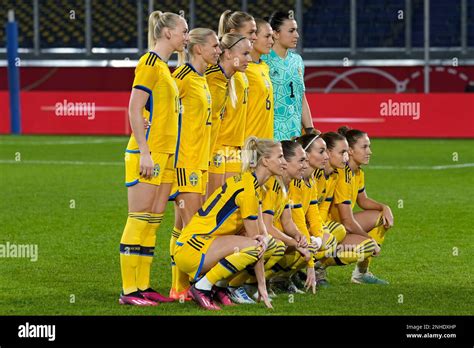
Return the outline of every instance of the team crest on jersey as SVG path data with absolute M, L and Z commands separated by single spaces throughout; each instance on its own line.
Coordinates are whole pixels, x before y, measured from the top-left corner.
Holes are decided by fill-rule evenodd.
M 302 69 L 300 68 L 298 68 L 298 73 L 301 77 L 302 75 Z
M 153 175 L 154 177 L 158 177 L 160 173 L 160 166 L 159 164 L 155 164 L 153 171 Z
M 219 168 L 222 163 L 223 159 L 223 156 L 220 154 L 216 154 L 213 159 L 213 163 L 215 167 Z
M 196 186 L 198 182 L 198 175 L 194 172 L 192 172 L 189 177 L 189 180 L 192 186 Z

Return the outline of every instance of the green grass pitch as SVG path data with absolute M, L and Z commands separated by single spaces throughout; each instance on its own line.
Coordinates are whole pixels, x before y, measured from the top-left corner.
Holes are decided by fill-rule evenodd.
M 292 296 L 282 295 L 275 299 L 273 311 L 265 309 L 263 304 L 250 306 L 241 305 L 214 313 L 205 312 L 192 303 L 173 303 L 151 308 L 135 308 L 118 304 L 121 281 L 120 277 L 118 248 L 127 213 L 126 189 L 123 183 L 124 174 L 123 153 L 127 141 L 126 137 L 0 136 L 0 244 L 33 244 L 38 246 L 38 260 L 34 262 L 27 258 L 0 258 L 0 315 L 473 315 L 473 290 L 474 246 L 472 235 L 474 160 L 474 140 L 400 140 L 374 139 L 372 163 L 366 169 L 366 185 L 369 196 L 391 205 L 395 218 L 395 227 L 388 232 L 381 256 L 374 261 L 371 271 L 391 282 L 389 286 L 354 285 L 349 282 L 353 266 L 329 268 L 330 288 L 321 290 L 315 295 L 308 294 Z M 169 291 L 170 273 L 168 246 L 173 221 L 172 210 L 168 210 L 158 234 L 157 250 L 152 273 L 152 286 L 164 293 Z

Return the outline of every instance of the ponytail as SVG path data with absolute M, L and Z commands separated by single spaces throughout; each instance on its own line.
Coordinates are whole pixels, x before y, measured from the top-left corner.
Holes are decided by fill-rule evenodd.
M 220 39 L 220 46 L 222 51 L 221 56 L 222 58 L 226 50 L 230 50 L 234 49 L 239 42 L 247 39 L 246 37 L 240 34 L 236 33 L 225 33 Z M 236 107 L 237 99 L 234 76 L 233 75 L 230 79 L 228 86 L 229 95 L 233 109 Z
M 218 37 L 221 38 L 224 34 L 229 33 L 232 29 L 237 30 L 241 28 L 246 22 L 254 20 L 254 17 L 249 14 L 245 12 L 240 11 L 236 11 L 232 12 L 231 10 L 226 10 L 221 14 L 219 22 L 218 31 Z
M 338 133 L 345 137 L 347 139 L 348 143 L 351 148 L 357 143 L 358 139 L 367 134 L 366 132 L 357 129 L 353 129 L 347 126 L 343 126 L 338 129 Z

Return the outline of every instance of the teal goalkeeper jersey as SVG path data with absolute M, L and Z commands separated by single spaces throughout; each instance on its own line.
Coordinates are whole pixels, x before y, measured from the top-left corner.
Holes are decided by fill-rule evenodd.
M 282 59 L 272 49 L 269 54 L 261 57 L 268 65 L 270 69 L 270 77 L 273 85 L 274 93 L 274 137 L 276 141 L 285 140 L 289 140 L 292 136 L 301 136 L 302 125 L 301 121 L 302 117 L 302 103 L 305 90 L 304 81 L 304 65 L 301 56 L 289 50 L 286 58 Z

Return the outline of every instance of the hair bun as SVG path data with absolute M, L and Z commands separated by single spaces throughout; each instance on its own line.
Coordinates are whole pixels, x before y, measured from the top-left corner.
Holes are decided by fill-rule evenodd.
M 337 132 L 342 135 L 345 136 L 346 136 L 347 132 L 351 130 L 351 129 L 353 129 L 348 126 L 342 126 L 338 128 Z

